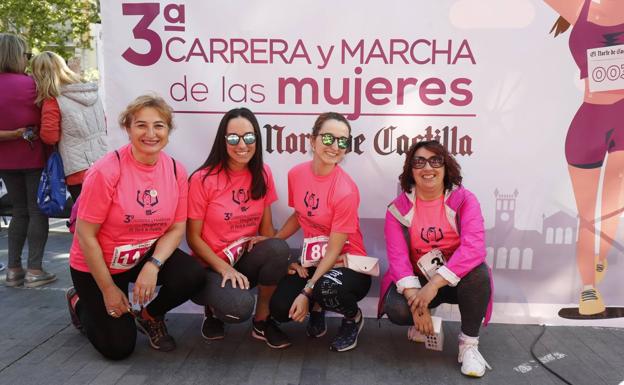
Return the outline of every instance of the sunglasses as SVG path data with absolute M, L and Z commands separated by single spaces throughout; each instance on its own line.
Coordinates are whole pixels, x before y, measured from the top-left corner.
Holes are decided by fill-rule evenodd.
M 323 133 L 325 134 L 320 134 L 320 136 L 322 143 L 326 146 L 330 146 L 335 142 L 333 141 L 337 141 L 338 148 L 343 150 L 348 148 L 350 140 L 350 137 L 336 137 L 330 133 Z
M 256 141 L 256 134 L 253 132 L 249 132 L 242 135 L 232 134 L 225 135 L 226 141 L 228 144 L 233 146 L 238 145 L 241 139 L 242 139 L 245 144 L 248 145 L 254 144 Z
M 426 158 L 418 156 L 412 159 L 411 164 L 413 168 L 417 169 L 421 169 L 425 167 L 427 163 L 433 168 L 439 168 L 444 166 L 444 158 L 441 156 L 433 156 L 429 158 Z

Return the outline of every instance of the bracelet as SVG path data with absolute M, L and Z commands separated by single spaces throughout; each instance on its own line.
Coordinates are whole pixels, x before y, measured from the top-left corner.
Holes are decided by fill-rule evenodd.
M 310 294 L 305 291 L 305 289 L 303 289 L 300 291 L 300 295 L 301 294 L 305 296 L 310 300 L 314 299 L 312 298 L 312 294 Z
M 164 263 L 157 259 L 152 256 L 150 256 L 149 258 L 148 256 L 147 262 L 150 262 L 158 268 L 159 271 Z

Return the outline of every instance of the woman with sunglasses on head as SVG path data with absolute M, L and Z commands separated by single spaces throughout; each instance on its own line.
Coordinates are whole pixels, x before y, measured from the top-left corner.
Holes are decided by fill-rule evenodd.
M 351 128 L 345 117 L 337 113 L 329 112 L 320 115 L 314 124 L 310 141 L 313 159 L 292 168 L 288 174 L 289 206 L 295 210 L 277 234 L 279 238 L 286 239 L 302 228 L 304 239 L 301 262 L 313 261 L 315 266 L 305 267 L 297 261 L 290 265 L 289 275 L 281 280 L 271 302 L 271 314 L 278 322 L 296 321 L 302 323 L 310 312 L 307 328 L 308 336 L 318 338 L 326 334 L 325 311 L 329 310 L 343 315 L 342 325 L 330 346 L 331 351 L 346 351 L 355 348 L 364 320 L 358 302 L 366 296 L 371 284 L 371 277 L 344 267 L 342 258 L 347 254 L 365 256 L 366 254 L 360 229 L 358 211 L 360 201 L 358 188 L 352 179 L 338 164 L 344 157 L 350 142 Z
M 402 173 L 399 178 L 403 192 L 388 206 L 385 222 L 385 234 L 389 269 L 382 280 L 379 313 L 380 318 L 385 312 L 392 323 L 403 325 L 415 325 L 409 334 L 417 331 L 424 335 L 434 334 L 430 310 L 442 303 L 458 303 L 461 317 L 461 332 L 459 336 L 459 352 L 458 361 L 462 363 L 461 372 L 467 376 L 482 377 L 489 366 L 478 351 L 479 331 L 482 321 L 487 324 L 491 315 L 492 295 L 490 271 L 485 262 L 486 253 L 484 223 L 479 203 L 475 195 L 463 187 L 459 164 L 438 141 L 424 141 L 412 145 L 406 155 Z
M 264 340 L 272 347 L 283 347 L 282 333 L 274 321 L 269 318 L 269 302 L 278 282 L 287 272 L 289 249 L 285 241 L 271 237 L 275 234 L 272 222 L 271 205 L 277 198 L 271 170 L 263 161 L 260 127 L 255 116 L 248 108 L 236 108 L 227 112 L 220 122 L 211 151 L 206 161 L 190 178 L 187 241 L 193 252 L 206 269 L 206 285 L 192 300 L 204 306 L 205 314 L 201 332 L 204 338 L 211 340 L 224 338 L 224 323 L 239 323 L 248 320 L 253 315 L 255 299 L 249 289 L 258 286 L 258 299 L 253 324 L 253 336 Z

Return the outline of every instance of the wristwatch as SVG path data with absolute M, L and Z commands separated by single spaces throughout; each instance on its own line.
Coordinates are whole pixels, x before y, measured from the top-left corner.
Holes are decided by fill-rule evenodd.
M 157 259 L 152 256 L 149 256 L 147 260 L 147 262 L 151 262 L 153 264 L 160 270 L 164 263 Z
M 315 282 L 313 282 L 310 280 L 308 280 L 305 285 L 303 290 L 308 289 L 313 290 L 315 285 Z

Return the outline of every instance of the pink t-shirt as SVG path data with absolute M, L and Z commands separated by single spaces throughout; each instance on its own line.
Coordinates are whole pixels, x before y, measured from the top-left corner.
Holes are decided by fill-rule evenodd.
M 162 151 L 157 162 L 151 166 L 142 164 L 136 161 L 131 152 L 131 145 L 129 144 L 118 150 L 120 160 L 112 151 L 99 160 L 88 170 L 82 189 L 77 217 L 87 222 L 101 224 L 97 237 L 102 250 L 105 262 L 112 274 L 122 273 L 135 266 L 148 249 L 152 242 L 162 236 L 174 222 L 185 222 L 187 215 L 187 194 L 188 186 L 186 169 L 176 161 L 177 181 L 175 177 L 173 159 Z M 70 266 L 78 271 L 89 272 L 88 267 L 78 241 L 78 237 L 74 237 L 70 252 Z
M 312 161 L 296 165 L 288 173 L 288 205 L 294 208 L 305 238 L 324 236 L 329 236 L 331 232 L 335 232 L 348 234 L 348 241 L 342 249 L 341 254 L 349 253 L 356 255 L 366 255 L 365 249 L 360 229 L 358 211 L 360 199 L 358 187 L 351 178 L 340 166 L 336 166 L 330 174 L 325 176 L 314 175 L 312 171 Z
M 273 177 L 269 167 L 264 164 L 265 178 L 267 189 L 265 196 L 257 200 L 251 199 L 251 191 L 252 175 L 248 169 L 237 172 L 229 171 L 223 171 L 206 176 L 206 169 L 196 172 L 191 176 L 189 184 L 188 215 L 190 219 L 203 221 L 201 237 L 218 256 L 225 261 L 229 261 L 223 250 L 229 245 L 242 238 L 257 235 L 265 208 L 277 200 Z M 206 264 L 202 259 L 198 258 L 205 266 Z
M 430 201 L 424 201 L 417 198 L 415 202 L 415 210 L 414 215 L 410 229 L 410 258 L 414 267 L 416 272 L 421 273 L 416 264 L 420 257 L 434 249 L 439 249 L 442 253 L 447 262 L 460 244 L 459 236 L 448 221 L 448 219 L 445 213 L 444 196 L 437 199 Z

